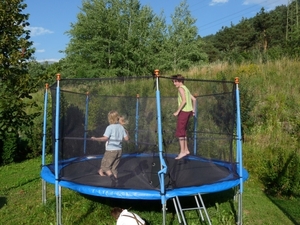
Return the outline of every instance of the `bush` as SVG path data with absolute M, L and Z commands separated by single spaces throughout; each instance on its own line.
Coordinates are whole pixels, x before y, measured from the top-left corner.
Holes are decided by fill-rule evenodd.
M 268 194 L 275 195 L 299 196 L 300 192 L 300 159 L 299 155 L 297 151 L 284 149 L 277 147 L 279 148 L 271 148 L 269 154 L 270 157 L 266 156 L 264 160 L 264 170 L 261 176 L 261 180 L 262 180 Z
M 3 145 L 1 157 L 2 159 L 2 163 L 4 164 L 8 164 L 14 162 L 14 160 L 17 154 L 17 140 L 18 138 L 16 134 L 7 134 L 5 137 Z

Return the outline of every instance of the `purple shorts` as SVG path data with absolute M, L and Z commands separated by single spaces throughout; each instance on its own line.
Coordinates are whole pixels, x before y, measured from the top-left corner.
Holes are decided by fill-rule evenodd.
M 193 114 L 193 112 L 192 111 L 188 112 L 181 111 L 178 115 L 177 118 L 177 123 L 175 135 L 177 137 L 186 137 L 187 135 L 187 127 L 189 119 Z

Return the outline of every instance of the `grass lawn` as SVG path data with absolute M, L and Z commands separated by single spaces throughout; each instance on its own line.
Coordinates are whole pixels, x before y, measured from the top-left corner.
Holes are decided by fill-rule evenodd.
M 53 185 L 47 183 L 47 203 L 42 205 L 42 197 L 40 171 L 41 159 L 34 159 L 19 163 L 0 167 L 0 224 L 13 225 L 27 225 L 56 224 L 56 211 L 54 189 Z M 130 210 L 137 213 L 142 217 L 147 220 L 149 225 L 155 225 L 162 224 L 162 220 L 161 205 L 160 201 L 150 201 L 110 199 L 106 198 L 82 195 L 67 189 L 62 189 L 62 223 L 65 225 L 95 224 L 100 225 L 111 225 L 115 223 L 109 212 L 112 207 L 117 206 L 124 208 L 132 207 Z M 244 185 L 243 202 L 243 224 L 256 225 L 291 225 L 300 224 L 300 199 L 283 199 L 273 198 L 265 195 L 259 182 L 251 178 L 251 173 L 250 178 Z M 203 196 L 212 224 L 235 224 L 236 208 L 236 202 L 232 200 L 232 189 L 225 192 L 207 195 Z M 169 200 L 167 204 L 166 225 L 173 225 L 178 224 L 177 216 L 173 207 L 173 203 Z M 187 221 L 189 225 L 201 224 L 196 212 L 186 212 Z M 191 204 L 190 197 L 183 198 L 183 204 Z

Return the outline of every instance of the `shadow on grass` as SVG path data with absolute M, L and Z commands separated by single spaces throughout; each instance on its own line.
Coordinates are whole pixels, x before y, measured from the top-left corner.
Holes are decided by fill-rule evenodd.
M 136 211 L 141 211 L 139 210 L 145 211 L 159 213 L 163 216 L 162 211 L 162 205 L 160 200 L 143 200 L 121 199 L 107 198 L 88 195 L 80 195 L 91 201 L 96 202 L 109 208 L 118 207 L 125 209 Z M 215 208 L 217 204 L 229 203 L 231 210 L 237 219 L 237 214 L 235 206 L 233 202 L 235 191 L 234 189 L 230 189 L 222 192 L 208 194 L 202 195 L 202 198 L 206 208 L 214 207 Z M 170 198 L 167 202 L 167 212 L 169 215 L 168 220 L 168 224 L 174 224 L 177 219 L 176 211 L 172 201 Z M 180 197 L 180 201 L 182 208 L 191 208 L 196 207 L 196 204 L 194 196 L 183 196 L 185 197 Z M 77 222 L 84 221 L 85 217 L 88 217 L 88 215 L 93 213 L 95 207 L 91 205 L 89 209 L 87 210 L 86 214 L 81 217 Z M 143 218 L 146 222 L 147 225 L 158 225 L 148 222 L 147 218 Z M 199 217 L 195 218 L 196 221 L 199 221 Z M 198 211 L 195 212 L 198 213 Z
M 21 182 L 15 185 L 4 189 L 3 191 L 11 191 L 13 189 L 20 188 L 18 187 L 23 186 L 35 181 L 40 179 L 40 177 L 34 177 L 36 178 L 29 179 L 23 182 Z
M 107 207 L 109 212 L 114 207 L 119 207 L 125 209 L 137 211 L 141 210 L 144 211 L 150 211 L 161 212 L 161 206 L 160 201 L 151 201 L 141 200 L 121 199 L 107 198 L 95 196 L 80 194 L 79 192 L 80 195 L 89 200 L 93 202 L 98 203 L 102 205 Z M 80 217 L 76 222 L 75 220 L 75 224 L 81 224 L 89 215 L 94 213 L 96 206 L 97 208 L 96 204 L 90 204 L 85 214 Z M 151 224 L 147 219 L 142 217 L 145 221 L 147 225 L 158 225 L 156 224 Z
M 5 197 L 0 197 L 0 209 L 5 205 L 7 204 L 7 198 Z
M 278 207 L 292 222 L 292 223 L 296 225 L 300 225 L 300 206 L 299 208 L 300 202 L 300 198 L 299 196 L 295 198 L 296 204 L 291 204 L 291 201 L 293 200 L 282 198 L 277 198 L 267 194 L 266 195 L 270 200 L 270 201 Z

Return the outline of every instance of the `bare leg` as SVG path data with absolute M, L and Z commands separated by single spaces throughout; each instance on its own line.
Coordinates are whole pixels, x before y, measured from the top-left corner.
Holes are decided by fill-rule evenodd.
M 101 168 L 100 170 L 98 170 L 99 175 L 102 176 L 106 176 L 106 175 Z
M 187 137 L 185 137 L 185 146 L 184 147 L 185 151 L 184 151 L 186 155 L 190 154 L 190 152 L 188 148 Z
M 107 176 L 109 176 L 113 175 L 111 171 L 112 170 L 109 170 L 105 172 Z
M 175 159 L 180 159 L 184 157 L 189 153 L 186 152 L 187 146 L 186 148 L 187 144 L 186 138 L 181 138 L 183 137 L 179 138 L 180 149 L 180 153 L 179 154 Z M 189 152 L 188 149 L 187 151 Z

